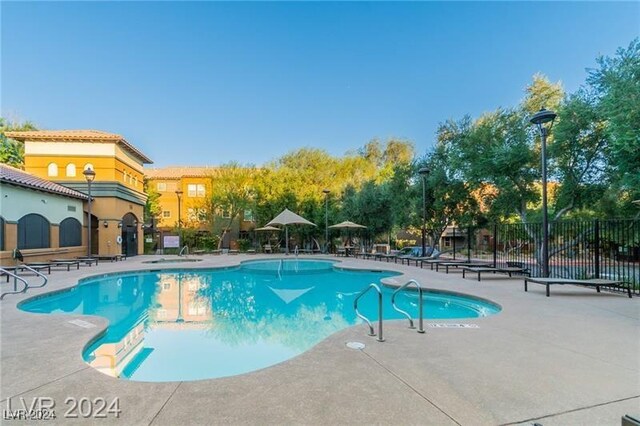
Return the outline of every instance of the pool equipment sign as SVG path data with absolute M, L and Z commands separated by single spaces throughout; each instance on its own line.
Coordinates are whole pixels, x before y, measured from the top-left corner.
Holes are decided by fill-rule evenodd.
M 163 247 L 166 248 L 179 248 L 180 246 L 180 237 L 178 236 L 166 235 L 163 238 Z

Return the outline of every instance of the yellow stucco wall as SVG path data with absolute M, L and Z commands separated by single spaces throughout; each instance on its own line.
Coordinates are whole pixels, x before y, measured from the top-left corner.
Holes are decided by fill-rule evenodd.
M 70 181 L 85 182 L 86 180 L 83 174 L 84 169 L 87 164 L 91 164 L 96 174 L 95 182 L 104 182 L 109 181 L 114 182 L 118 182 L 131 189 L 139 192 L 143 192 L 143 173 L 125 163 L 120 159 L 113 157 L 99 157 L 68 155 L 33 155 L 25 156 L 25 170 L 37 176 L 50 180 L 58 182 Z M 51 163 L 55 163 L 58 167 L 58 176 L 52 176 L 48 175 L 48 168 Z M 76 167 L 76 176 L 71 176 L 66 174 L 68 164 L 74 164 Z

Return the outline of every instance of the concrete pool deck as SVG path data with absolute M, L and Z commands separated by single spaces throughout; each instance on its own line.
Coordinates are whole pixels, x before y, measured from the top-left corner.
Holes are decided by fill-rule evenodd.
M 184 264 L 144 265 L 152 256 L 142 256 L 72 271 L 54 271 L 45 289 L 31 289 L 27 294 L 9 295 L 0 304 L 0 403 L 4 411 L 10 403 L 13 411 L 41 396 L 54 399 L 56 419 L 46 424 L 76 424 L 179 425 L 202 424 L 357 424 L 494 425 L 505 424 L 580 425 L 619 425 L 622 414 L 640 413 L 640 297 L 628 298 L 625 294 L 597 293 L 595 289 L 556 285 L 548 298 L 542 285 L 531 285 L 525 294 L 522 279 L 488 275 L 480 282 L 456 272 L 447 274 L 394 263 L 340 258 L 345 266 L 367 269 L 388 269 L 406 273 L 399 281 L 415 277 L 423 287 L 455 291 L 485 298 L 501 305 L 503 310 L 495 316 L 465 320 L 430 320 L 425 323 L 474 323 L 478 328 L 428 328 L 423 336 L 407 328 L 406 321 L 385 321 L 385 343 L 376 342 L 361 324 L 335 334 L 296 358 L 262 370 L 233 377 L 192 382 L 146 383 L 114 379 L 85 364 L 80 353 L 87 342 L 108 325 L 105 319 L 93 316 L 31 314 L 17 309 L 17 303 L 32 296 L 75 285 L 79 278 L 116 271 L 167 268 L 198 268 L 227 265 L 268 256 L 203 256 L 203 262 Z M 64 418 L 68 398 L 120 399 L 120 419 Z M 345 344 L 351 340 L 366 344 L 363 350 L 348 349 Z M 85 329 L 68 321 L 80 318 L 95 325 Z M 3 281 L 3 291 L 10 285 Z

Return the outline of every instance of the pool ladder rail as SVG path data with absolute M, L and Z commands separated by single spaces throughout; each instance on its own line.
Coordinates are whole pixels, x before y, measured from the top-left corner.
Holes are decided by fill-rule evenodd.
M 415 285 L 417 289 L 418 295 L 419 326 L 417 333 L 425 333 L 424 327 L 423 314 L 423 289 L 417 281 L 412 279 L 406 283 L 395 290 L 392 295 L 391 300 L 392 305 L 393 309 L 401 313 L 406 316 L 410 324 L 409 329 L 415 329 L 414 323 L 412 317 L 405 311 L 397 307 L 395 303 L 395 299 L 398 294 L 402 291 L 406 289 L 411 285 Z
M 358 300 L 373 288 L 378 294 L 378 342 L 384 342 L 383 333 L 383 293 L 377 285 L 372 283 L 359 293 L 354 300 L 354 308 L 357 316 L 367 323 L 370 336 L 376 336 L 374 328 L 370 320 L 360 313 L 358 309 Z M 418 294 L 418 302 L 419 326 L 417 332 L 422 334 L 425 333 L 423 317 L 423 289 L 417 281 L 412 279 L 395 290 L 392 295 L 391 302 L 393 309 L 405 315 L 409 321 L 409 328 L 415 329 L 414 321 L 407 312 L 397 307 L 395 300 L 396 296 L 401 292 L 405 290 L 412 285 L 416 287 Z
M 385 340 L 383 336 L 383 298 L 381 289 L 377 285 L 372 283 L 364 289 L 358 294 L 354 300 L 354 307 L 356 315 L 360 318 L 366 322 L 369 328 L 369 336 L 376 336 L 372 323 L 363 315 L 359 312 L 358 307 L 358 302 L 360 298 L 366 294 L 369 290 L 374 289 L 378 294 L 378 333 L 377 342 L 384 342 Z
M 183 246 L 178 255 L 178 256 L 182 257 L 183 256 L 188 257 L 189 253 L 189 249 L 187 245 Z M 186 255 L 184 254 L 186 251 Z
M 14 287 L 12 291 L 3 292 L 0 296 L 0 300 L 3 300 L 6 295 L 13 294 L 25 293 L 30 288 L 39 288 L 44 287 L 48 283 L 48 279 L 45 275 L 38 271 L 28 266 L 29 265 L 21 264 L 20 268 L 32 272 L 43 279 L 43 283 L 39 285 L 29 285 L 27 280 L 10 271 L 0 267 L 0 273 L 7 275 L 9 277 L 13 277 L 14 281 Z M 20 291 L 17 290 L 17 286 L 18 280 L 24 284 L 24 288 Z M 17 272 L 17 269 L 14 271 Z

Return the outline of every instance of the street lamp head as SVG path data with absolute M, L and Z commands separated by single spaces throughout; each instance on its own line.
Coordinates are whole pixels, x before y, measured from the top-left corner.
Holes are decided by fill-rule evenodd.
M 88 168 L 82 172 L 88 182 L 93 182 L 95 178 L 96 174 L 94 170 L 90 168 Z
M 554 121 L 557 115 L 557 114 L 550 110 L 548 110 L 543 107 L 529 119 L 532 124 L 541 125 L 550 122 Z
M 426 167 L 423 167 L 418 170 L 419 175 L 424 176 L 422 177 L 429 175 L 431 170 Z
M 183 191 L 179 189 L 175 191 L 176 194 L 178 198 L 182 198 L 181 197 L 183 193 Z

